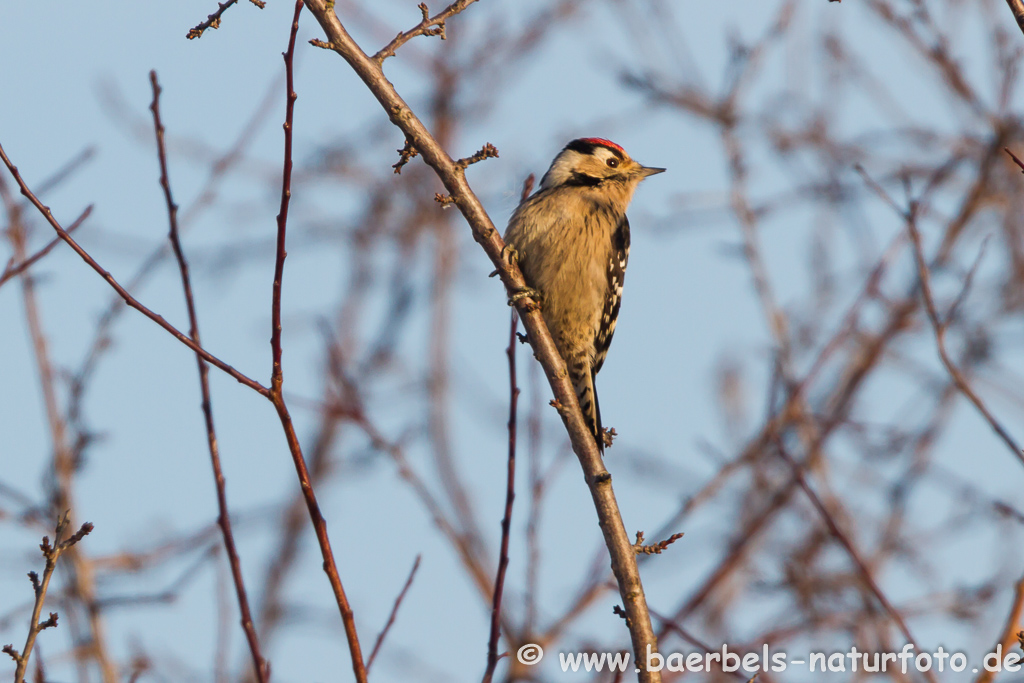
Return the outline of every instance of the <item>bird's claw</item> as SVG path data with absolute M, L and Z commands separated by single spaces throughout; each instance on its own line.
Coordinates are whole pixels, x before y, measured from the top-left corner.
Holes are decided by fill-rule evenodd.
M 512 293 L 508 300 L 508 305 L 513 306 L 520 300 L 526 298 L 531 298 L 539 306 L 543 297 L 540 292 L 530 287 L 524 287 Z
M 500 256 L 505 261 L 511 265 L 514 263 L 518 264 L 518 258 L 519 256 L 517 250 L 510 244 L 505 244 L 502 248 Z M 490 273 L 488 277 L 494 277 L 499 274 L 499 270 L 495 270 Z
M 514 263 L 518 263 L 519 256 L 518 252 L 512 244 L 505 244 L 502 249 L 501 254 L 502 259 L 510 264 Z

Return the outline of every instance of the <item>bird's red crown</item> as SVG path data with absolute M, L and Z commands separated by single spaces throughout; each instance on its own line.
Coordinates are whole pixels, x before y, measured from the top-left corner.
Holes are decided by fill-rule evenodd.
M 612 148 L 624 154 L 625 154 L 625 150 L 619 145 L 607 139 L 594 137 L 590 138 L 583 138 L 582 141 L 588 143 L 596 145 L 600 145 Z

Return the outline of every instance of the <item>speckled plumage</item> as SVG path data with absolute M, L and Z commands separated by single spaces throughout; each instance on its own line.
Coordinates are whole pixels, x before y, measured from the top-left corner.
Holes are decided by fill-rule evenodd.
M 605 445 L 594 378 L 603 365 L 615 328 L 629 252 L 629 224 L 624 213 L 640 180 L 663 170 L 644 167 L 631 159 L 620 146 L 598 137 L 573 140 L 558 155 L 541 181 L 540 189 L 515 209 L 504 238 L 514 249 L 527 284 L 541 294 L 541 312 L 567 367 L 584 415 L 601 451 Z

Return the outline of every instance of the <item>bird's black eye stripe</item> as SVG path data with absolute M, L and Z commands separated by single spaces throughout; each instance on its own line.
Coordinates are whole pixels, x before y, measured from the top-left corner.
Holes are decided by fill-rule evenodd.
M 612 157 L 607 159 L 606 163 L 608 167 L 614 168 L 618 167 L 620 161 L 616 158 Z
M 591 176 L 578 172 L 573 172 L 570 177 L 570 178 L 565 181 L 565 185 L 572 186 L 595 187 L 601 184 L 602 179 L 597 177 Z

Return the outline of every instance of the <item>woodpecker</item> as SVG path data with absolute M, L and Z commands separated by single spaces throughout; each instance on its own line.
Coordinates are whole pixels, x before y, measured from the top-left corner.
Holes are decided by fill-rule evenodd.
M 538 301 L 547 326 L 568 369 L 584 418 L 602 454 L 606 443 L 594 381 L 604 362 L 616 326 L 630 246 L 629 224 L 625 212 L 640 181 L 665 169 L 644 166 L 632 160 L 621 146 L 603 138 L 579 138 L 568 143 L 554 159 L 535 193 L 521 203 L 512 215 L 504 237 L 510 258 L 516 258 L 528 288 L 511 294 L 510 303 L 527 296 Z

